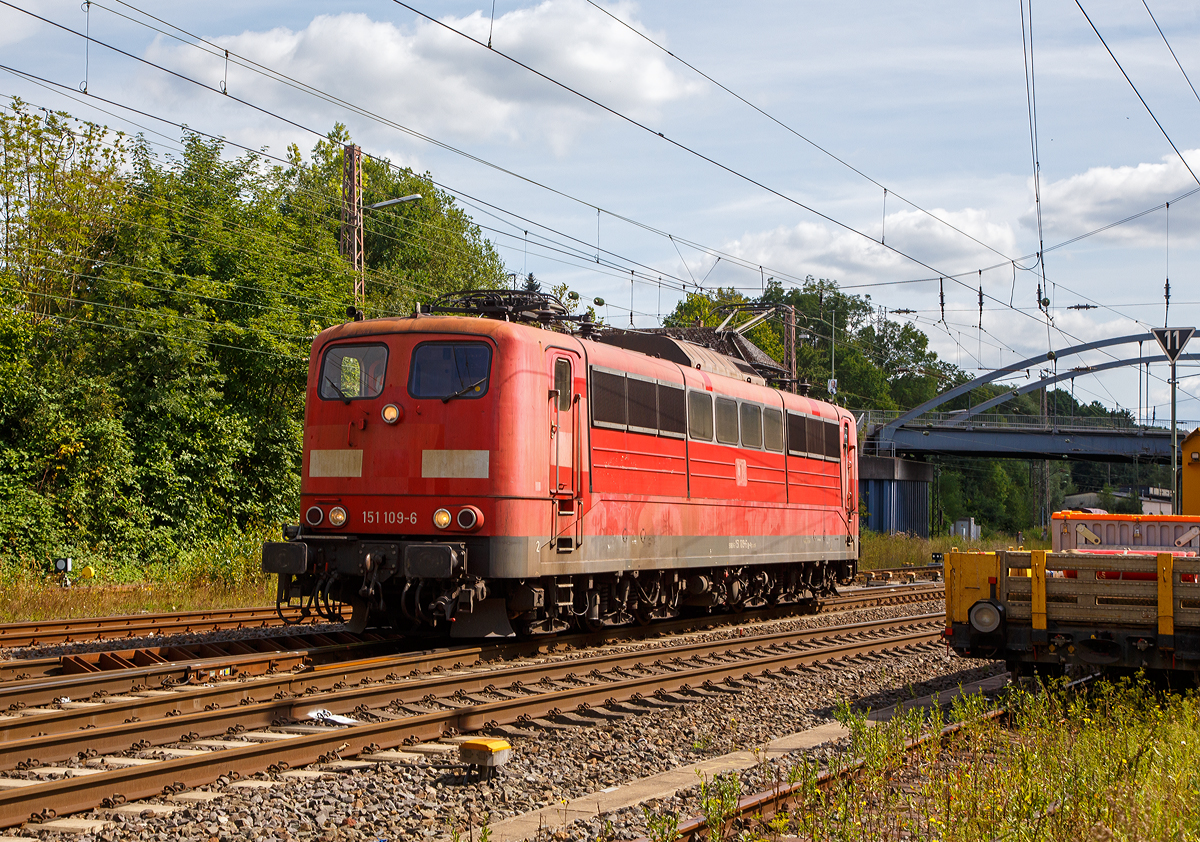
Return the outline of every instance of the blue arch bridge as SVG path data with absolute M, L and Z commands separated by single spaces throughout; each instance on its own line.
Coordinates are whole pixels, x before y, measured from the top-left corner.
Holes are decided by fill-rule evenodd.
M 907 412 L 864 411 L 859 418 L 859 427 L 865 434 L 860 462 L 860 496 L 869 511 L 862 525 L 881 532 L 908 532 L 928 537 L 930 518 L 930 489 L 934 470 L 927 457 L 941 455 L 1039 460 L 1067 459 L 1125 463 L 1170 463 L 1172 451 L 1172 432 L 1168 424 L 1140 425 L 1122 413 L 1104 417 L 1031 416 L 1001 413 L 997 409 L 1013 398 L 1069 380 L 1114 369 L 1170 362 L 1165 354 L 1124 358 L 1110 352 L 1112 359 L 1095 365 L 1079 366 L 1034 379 L 968 409 L 944 412 L 937 408 L 976 389 L 1017 373 L 1035 370 L 1057 360 L 1115 346 L 1147 343 L 1158 348 L 1156 337 L 1150 332 L 1095 341 L 1057 350 L 991 372 L 952 389 Z M 1200 361 L 1200 354 L 1182 354 L 1178 361 Z

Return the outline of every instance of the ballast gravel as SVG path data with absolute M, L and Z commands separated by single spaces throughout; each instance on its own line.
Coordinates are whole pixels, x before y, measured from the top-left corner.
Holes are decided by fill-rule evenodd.
M 83 840 L 201 840 L 221 842 L 244 839 L 281 840 L 442 840 L 459 834 L 463 842 L 476 838 L 482 826 L 651 775 L 735 751 L 757 748 L 771 739 L 829 722 L 839 702 L 878 709 L 908 698 L 950 688 L 1002 671 L 1003 664 L 950 657 L 940 644 L 927 644 L 913 649 L 806 668 L 749 685 L 737 693 L 720 692 L 619 720 L 599 720 L 595 726 L 565 725 L 552 730 L 516 729 L 505 732 L 513 747 L 513 758 L 492 780 L 463 782 L 461 769 L 385 763 L 315 779 L 288 779 L 269 773 L 257 777 L 274 783 L 269 789 L 238 789 L 221 780 L 209 788 L 212 801 L 187 803 L 167 815 L 153 815 L 154 805 L 147 803 L 141 814 L 114 814 L 112 828 L 78 837 Z M 541 842 L 610 838 L 631 839 L 644 833 L 644 814 L 639 806 L 563 827 L 547 827 L 538 834 Z M 788 625 L 823 626 L 939 611 L 941 602 L 825 614 L 754 626 L 754 633 Z M 649 806 L 685 812 L 696 793 L 684 791 L 675 803 Z M 741 636 L 735 629 L 703 633 L 705 637 Z M 813 750 L 818 757 L 840 749 L 836 744 Z M 27 836 L 39 833 L 36 824 L 20 831 Z M 94 818 L 109 817 L 107 811 L 96 811 Z

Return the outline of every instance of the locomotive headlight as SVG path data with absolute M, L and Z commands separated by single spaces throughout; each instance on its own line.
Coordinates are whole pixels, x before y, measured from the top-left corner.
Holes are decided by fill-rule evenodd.
M 457 525 L 464 530 L 473 530 L 481 526 L 483 518 L 482 512 L 473 506 L 467 506 L 459 511 L 456 520 Z
M 330 524 L 335 527 L 340 527 L 344 525 L 347 519 L 347 514 L 344 508 L 337 506 L 330 510 L 329 515 Z
M 446 509 L 443 508 L 436 510 L 433 516 L 433 524 L 439 529 L 444 529 L 448 527 L 452 521 L 452 517 L 450 512 Z
M 323 521 L 324 517 L 323 510 L 318 506 L 312 506 L 306 511 L 305 518 L 307 523 L 312 526 L 317 526 Z
M 402 418 L 402 412 L 398 406 L 393 404 L 388 404 L 381 411 L 381 416 L 385 423 L 392 425 L 396 424 Z

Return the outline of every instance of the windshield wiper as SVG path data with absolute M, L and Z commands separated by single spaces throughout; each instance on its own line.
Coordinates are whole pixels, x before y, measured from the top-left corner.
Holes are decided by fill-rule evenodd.
M 444 404 L 455 398 L 460 396 L 486 382 L 488 378 L 486 376 L 450 395 L 446 396 L 441 399 Z
M 348 405 L 350 404 L 350 399 L 336 384 L 328 375 L 324 378 L 328 384 L 333 388 L 344 402 Z

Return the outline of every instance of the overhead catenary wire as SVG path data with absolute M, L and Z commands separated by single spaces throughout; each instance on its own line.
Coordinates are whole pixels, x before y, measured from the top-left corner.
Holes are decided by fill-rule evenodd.
M 1029 0 L 1028 27 L 1028 40 L 1026 36 L 1026 23 L 1025 0 L 1021 0 L 1020 4 L 1023 54 L 1025 62 L 1025 81 L 1030 142 L 1034 183 L 1036 216 L 1038 231 L 1038 242 L 1037 265 L 1043 287 L 1046 287 L 1045 264 L 1045 254 L 1040 183 L 1040 158 L 1038 148 L 1036 97 L 1036 77 L 1034 57 L 1032 6 L 1033 0 Z
M 871 236 L 844 222 L 774 188 L 761 181 L 715 159 L 684 143 L 655 130 L 638 120 L 566 84 L 499 50 L 492 48 L 490 52 L 497 55 L 548 82 L 588 102 L 611 115 L 661 139 L 684 152 L 708 163 L 734 177 L 759 188 L 828 222 L 837 227 L 875 243 L 879 242 Z M 407 9 L 420 17 L 485 49 L 487 45 L 470 35 L 400 0 L 391 0 L 395 4 Z M 903 258 L 932 271 L 938 271 L 935 267 L 896 247 L 880 244 L 884 248 Z M 950 274 L 941 273 L 964 286 L 970 287 Z
M 413 136 L 454 152 L 484 165 L 505 173 L 563 197 L 595 208 L 599 213 L 601 209 L 593 204 L 569 195 L 564 192 L 540 183 L 534 180 L 491 163 L 478 157 L 426 136 L 346 102 L 318 90 L 297 82 L 282 74 L 266 69 L 264 72 L 292 86 L 301 88 L 329 101 L 338 103 L 367 117 L 381 122 Z M 207 90 L 216 92 L 216 89 L 154 63 L 102 42 L 96 42 L 115 51 L 181 79 L 192 83 Z M 230 96 L 233 100 L 262 114 L 274 117 L 288 124 L 312 133 L 324 138 L 324 135 L 293 120 L 243 99 Z M 701 244 L 691 242 L 683 238 L 675 236 L 671 238 L 678 251 L 678 243 L 681 242 L 710 254 L 723 256 L 740 265 L 750 266 L 749 262 L 735 256 L 715 250 Z M 646 230 L 665 236 L 670 236 L 667 232 L 663 232 L 632 219 L 609 211 L 610 215 Z M 81 35 L 71 28 L 29 12 L 26 13 L 45 21 L 65 31 L 78 35 Z M 772 270 L 775 275 L 792 283 L 799 283 L 800 279 L 788 273 L 777 270 Z M 965 286 L 955 275 L 942 275 Z M 1003 302 L 988 294 L 988 298 L 1002 304 Z M 5 5 L 16 8 L 13 4 L 0 0 Z M 263 66 L 249 62 L 248 64 L 259 68 Z M 1019 308 L 1014 308 L 1014 312 L 1023 313 Z M 122 3 L 128 7 L 135 8 L 128 4 Z M 992 267 L 988 267 L 983 270 L 987 271 Z M 861 232 L 855 232 L 865 237 Z M 440 25 L 445 25 L 434 20 Z M 867 238 L 874 242 L 873 238 Z M 24 12 L 27 10 L 17 9 Z
M 604 111 L 638 128 L 655 135 L 674 146 L 766 191 L 802 208 L 854 234 L 875 242 L 870 236 L 797 200 L 698 151 L 653 129 L 637 120 L 595 99 L 501 51 L 492 49 L 491 52 L 556 86 L 594 105 Z M 430 22 L 482 47 L 484 46 L 478 39 L 439 20 L 400 0 L 391 0 L 397 4 Z M 887 249 L 925 268 L 938 271 L 919 259 L 891 246 L 882 245 Z M 942 275 L 967 288 L 971 287 L 955 275 Z M 1005 303 L 989 294 L 987 297 L 1001 304 Z M 1014 307 L 1013 312 L 1029 315 Z
M 1197 92 L 1186 71 L 1182 66 L 1175 52 L 1158 22 L 1153 13 L 1150 9 L 1146 0 L 1141 0 L 1163 41 L 1197 101 L 1200 102 L 1200 93 Z
M 286 164 L 292 163 L 260 150 L 234 142 L 222 137 L 196 129 L 111 99 L 100 97 L 94 94 L 88 94 L 89 99 L 96 99 L 117 108 L 121 108 L 151 119 L 215 140 L 219 140 L 244 151 Z M 524 222 L 544 229 L 570 240 L 582 243 L 582 241 L 553 228 L 505 210 L 453 187 L 431 179 L 435 186 L 460 199 L 465 196 L 473 201 L 514 217 Z M 0 65 L 1 69 L 41 85 L 59 89 L 72 90 L 70 87 L 6 65 Z M 622 262 L 633 264 L 646 270 L 645 278 L 655 271 L 662 272 L 603 248 L 602 253 Z M 400 168 L 383 158 L 367 155 L 373 159 L 387 164 L 396 169 Z M 313 129 L 304 129 L 324 140 L 324 135 Z M 419 224 L 429 224 L 423 220 L 413 220 Z M 620 262 L 613 262 L 613 267 L 620 267 Z M 68 94 L 61 94 L 70 99 L 76 99 Z M 321 196 L 322 200 L 329 201 L 328 197 Z M 681 290 L 685 285 L 679 280 Z
M 160 310 L 146 310 L 106 304 L 89 299 L 80 299 L 43 293 L 32 292 L 13 287 L 0 286 L 0 291 L 16 293 L 23 296 L 30 295 L 56 300 L 73 302 L 83 305 L 139 314 L 143 316 L 149 315 L 200 324 L 210 328 L 230 330 L 235 333 L 243 332 L 252 335 L 260 335 L 264 333 L 280 338 L 294 338 L 308 341 L 311 337 L 289 337 L 263 330 L 237 327 L 228 324 L 203 321 L 166 313 Z M 216 343 L 209 340 L 200 340 L 178 334 L 153 333 L 164 338 L 178 339 L 226 349 L 266 355 L 288 359 L 305 359 L 305 357 L 287 355 L 272 351 L 245 346 Z M 75 321 L 101 326 L 122 327 L 106 322 L 96 322 L 83 319 L 76 319 L 74 315 L 65 313 L 47 313 L 48 317 L 70 322 Z M 129 329 L 135 332 L 143 332 L 143 329 Z
M 1153 121 L 1194 180 L 1200 185 L 1200 179 L 1191 168 L 1178 148 L 1125 70 L 1079 0 L 1075 0 L 1077 6 L 1104 47 Z
M 115 1 L 163 25 L 180 31 L 198 43 L 186 41 L 173 34 L 124 15 L 125 19 L 144 26 L 197 49 L 202 43 L 212 49 L 204 51 L 211 55 L 231 58 L 239 65 L 293 88 L 346 108 L 355 113 L 461 156 L 571 201 L 595 210 L 598 215 L 602 213 L 660 236 L 669 236 L 666 232 L 619 214 L 510 170 L 412 129 L 277 71 L 220 47 L 182 28 L 141 10 L 122 0 Z M 241 104 L 323 138 L 323 134 L 280 115 L 236 97 L 230 97 Z M 143 59 L 138 60 L 211 91 L 216 89 Z M 682 240 L 679 241 L 715 255 L 719 253 L 709 247 Z M 434 181 L 435 185 L 457 196 L 462 191 Z M 66 31 L 78 35 L 73 29 L 51 21 L 46 21 Z M 104 46 L 129 56 L 118 48 L 98 42 Z M 780 276 L 799 281 L 786 273 L 779 272 Z M 726 259 L 742 260 L 725 254 Z M 100 6 L 108 11 L 113 10 Z
M 14 287 L 0 286 L 0 290 L 46 299 L 102 308 L 111 310 L 153 315 L 235 332 L 247 331 L 265 334 L 281 339 L 299 340 L 305 342 L 311 341 L 311 335 L 286 334 L 264 328 L 249 328 L 226 321 L 220 322 L 180 315 L 160 308 L 153 310 L 112 304 L 92 298 L 80 298 L 73 296 L 65 296 Z M 39 266 L 35 267 L 43 271 L 57 271 L 52 267 Z M 87 276 L 99 280 L 99 276 Z
M 293 125 L 303 129 L 314 133 L 320 135 L 320 133 L 314 131 L 303 126 L 295 121 L 281 115 L 275 114 L 268 109 L 265 109 L 252 103 L 234 97 L 230 97 L 244 105 L 262 113 L 270 115 L 275 117 L 289 124 L 289 125 Z M 211 88 L 211 87 L 195 81 L 196 80 L 191 80 L 181 74 L 175 73 L 174 71 L 170 71 L 165 68 L 159 68 L 177 77 L 182 79 L 186 79 L 206 89 L 211 90 L 216 90 Z M 682 238 L 673 238 L 679 240 L 679 242 L 689 243 L 688 244 L 699 249 L 708 251 L 708 253 L 712 254 L 716 253 L 712 250 L 708 249 L 708 247 L 703 246 L 699 244 L 692 243 Z M 776 274 L 781 277 L 791 282 L 799 281 L 794 276 L 781 272 L 777 272 Z M 151 62 L 138 58 L 116 48 L 112 48 L 120 52 L 144 63 L 154 66 L 159 67 Z M 635 220 L 629 220 L 629 219 L 616 214 L 613 214 L 615 217 L 625 219 L 631 223 L 643 227 L 647 228 L 647 230 L 653 230 L 651 227 L 642 225 Z M 571 199 L 575 201 L 582 201 L 569 196 L 568 196 L 560 191 L 556 191 L 552 188 L 545 187 L 545 185 L 537 185 L 543 187 Z M 68 27 L 65 27 L 59 24 L 54 24 L 60 28 L 70 32 L 75 32 Z M 418 135 L 403 127 L 397 126 L 400 130 L 405 131 L 416 136 Z M 740 263 L 738 264 L 743 265 L 747 262 L 736 258 L 733 258 L 734 261 Z M 518 178 L 522 178 L 530 183 L 536 183 L 529 179 L 521 176 L 517 175 Z M 1011 308 L 1016 312 L 1020 313 L 1024 312 L 1017 308 Z M 957 282 L 958 282 L 956 277 L 952 276 L 946 276 Z M 480 162 L 490 166 L 496 166 L 484 161 Z M 993 296 L 990 295 L 986 296 L 990 299 L 995 300 Z M 430 142 L 439 143 L 437 142 L 429 138 Z M 468 157 L 474 157 L 469 155 L 469 153 L 462 153 L 468 155 Z M 372 119 L 378 119 L 377 117 L 373 116 Z M 10 6 L 13 4 L 5 4 Z M 47 22 L 55 23 L 51 21 Z M 676 243 L 676 249 L 678 246 Z M 1068 333 L 1063 335 L 1069 335 Z M 445 144 L 438 144 L 441 145 Z
M 637 36 L 730 95 L 813 148 L 881 189 L 883 194 L 883 213 L 884 225 L 881 229 L 880 244 L 885 244 L 886 208 L 889 193 L 912 208 L 1001 257 L 1006 257 L 1004 253 L 901 195 L 789 125 L 738 93 L 674 52 L 667 49 L 646 34 L 592 0 L 586 0 L 589 4 Z

